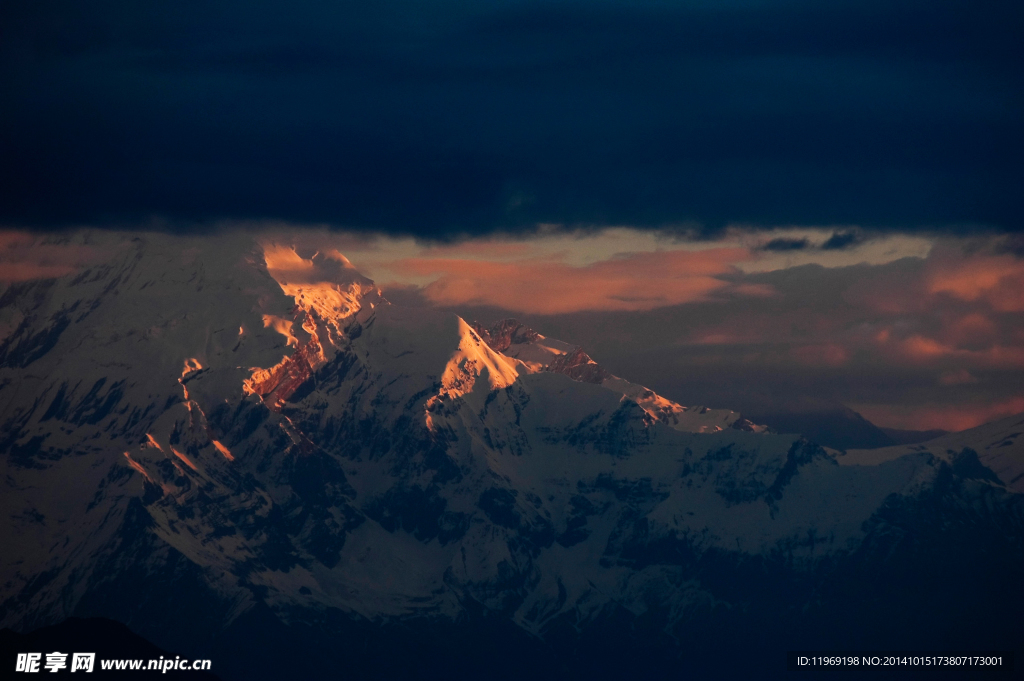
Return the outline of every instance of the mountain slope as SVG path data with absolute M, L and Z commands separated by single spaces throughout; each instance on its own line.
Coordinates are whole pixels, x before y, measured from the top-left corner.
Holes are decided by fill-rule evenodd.
M 943 461 L 953 463 L 965 451 L 972 452 L 980 464 L 989 470 L 994 481 L 1018 493 L 1024 493 L 1024 439 L 1019 438 L 1024 431 L 1024 413 L 963 431 L 945 434 L 922 443 L 867 450 L 851 450 L 838 459 L 841 464 L 874 465 L 912 455 L 926 454 Z
M 574 380 L 600 385 L 637 403 L 652 419 L 679 431 L 704 433 L 715 432 L 728 428 L 753 432 L 765 432 L 768 428 L 749 422 L 736 412 L 725 409 L 709 409 L 703 406 L 685 407 L 663 397 L 651 390 L 613 375 L 604 369 L 579 347 L 546 337 L 512 319 L 503 319 L 487 328 L 475 321 L 472 326 L 484 341 L 496 351 L 521 361 L 529 372 L 547 371 L 566 375 Z
M 338 253 L 301 254 L 289 247 L 230 234 L 205 240 L 82 234 L 111 254 L 106 263 L 62 279 L 10 285 L 0 297 L 0 312 L 18 322 L 0 343 L 3 545 L 16 548 L 0 555 L 0 625 L 25 630 L 76 616 L 105 616 L 125 623 L 158 645 L 192 654 L 214 651 L 228 658 L 226 678 L 276 678 L 287 663 L 273 652 L 276 639 L 307 652 L 353 640 L 349 663 L 373 676 L 375 652 L 413 646 L 438 665 L 449 664 L 465 646 L 501 652 L 503 640 L 520 642 L 532 660 L 553 660 L 552 675 L 604 665 L 670 665 L 686 651 L 764 628 L 766 645 L 835 645 L 873 619 L 885 620 L 864 643 L 899 647 L 936 633 L 934 621 L 918 618 L 938 589 L 951 611 L 978 603 L 995 584 L 1005 604 L 1024 604 L 1024 592 L 1010 578 L 1024 554 L 1022 498 L 986 465 L 998 463 L 960 447 L 955 457 L 919 450 L 839 457 L 801 438 L 734 428 L 738 415 L 687 409 L 604 372 L 580 351 L 509 323 L 482 330 L 453 315 L 393 306 Z M 1004 642 L 1002 619 L 993 615 L 986 626 L 952 627 L 970 641 Z M 899 589 L 889 600 L 865 597 L 883 583 Z M 838 608 L 860 613 L 847 623 L 828 616 Z M 442 630 L 463 642 L 449 649 L 436 640 Z M 965 545 L 985 561 L 960 557 Z

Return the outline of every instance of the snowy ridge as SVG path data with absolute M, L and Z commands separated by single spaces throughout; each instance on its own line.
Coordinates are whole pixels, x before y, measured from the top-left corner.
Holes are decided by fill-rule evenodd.
M 478 380 L 484 381 L 482 388 L 487 392 L 510 387 L 518 378 L 518 368 L 516 363 L 495 352 L 481 340 L 469 325 L 462 319 L 457 317 L 458 333 L 458 346 L 446 364 L 441 376 L 441 388 L 438 394 L 426 402 L 428 412 L 441 399 L 453 400 L 475 390 Z
M 960 432 L 950 433 L 921 444 L 896 446 L 869 450 L 850 450 L 838 458 L 840 463 L 846 465 L 876 465 L 910 455 L 926 454 L 951 464 L 965 449 L 974 452 L 981 464 L 990 469 L 1001 483 L 1014 492 L 1024 493 L 1024 438 L 1019 437 L 1024 433 L 1024 415 L 1016 415 Z
M 488 327 L 474 321 L 473 327 L 492 348 L 508 356 L 521 360 L 531 372 L 546 371 L 564 374 L 577 381 L 600 385 L 637 403 L 655 420 L 683 432 L 717 432 L 727 428 L 759 433 L 767 432 L 767 427 L 751 423 L 736 412 L 725 409 L 711 409 L 701 406 L 685 407 L 663 397 L 651 390 L 610 374 L 579 347 L 548 338 L 513 319 L 503 319 Z

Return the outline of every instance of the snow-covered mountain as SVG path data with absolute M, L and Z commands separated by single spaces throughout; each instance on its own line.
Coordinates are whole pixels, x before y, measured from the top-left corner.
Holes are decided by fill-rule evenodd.
M 476 321 L 471 326 L 491 348 L 507 356 L 519 360 L 527 371 L 534 373 L 544 371 L 565 374 L 574 380 L 600 385 L 637 403 L 651 419 L 683 432 L 707 433 L 718 432 L 726 428 L 756 432 L 767 432 L 767 428 L 744 419 L 737 412 L 726 409 L 709 409 L 703 406 L 685 407 L 663 397 L 646 387 L 629 382 L 606 371 L 579 347 L 546 337 L 513 319 L 503 319 L 486 328 Z
M 338 252 L 300 253 L 287 244 L 259 243 L 244 235 L 193 238 L 82 233 L 68 238 L 107 252 L 107 261 L 63 278 L 7 285 L 0 296 L 0 517 L 5 520 L 0 558 L 0 625 L 26 630 L 77 615 L 115 618 L 162 647 L 222 656 L 217 673 L 227 678 L 274 678 L 289 666 L 282 653 L 327 646 L 369 676 L 397 645 L 419 650 L 418 674 L 430 677 L 430 664 L 461 664 L 514 647 L 526 669 L 548 659 L 551 674 L 573 675 L 594 667 L 676 664 L 687 651 L 715 649 L 727 637 L 758 635 L 761 645 L 832 645 L 846 634 L 866 645 L 922 646 L 937 628 L 924 614 L 939 588 L 949 612 L 967 612 L 994 588 L 1008 607 L 1024 603 L 1015 572 L 1024 554 L 1020 456 L 1009 421 L 994 424 L 977 447 L 971 434 L 947 435 L 947 444 L 841 455 L 794 436 L 772 434 L 729 411 L 684 407 L 605 371 L 582 351 L 507 320 L 487 328 L 438 311 L 395 307 Z M 950 625 L 943 633 L 1000 631 L 1001 621 L 989 612 L 988 627 Z
M 838 458 L 839 463 L 846 465 L 877 465 L 909 456 L 925 454 L 953 465 L 964 451 L 970 451 L 989 472 L 985 475 L 994 482 L 1020 494 L 1024 492 L 1024 438 L 1019 437 L 1024 433 L 1024 414 L 1019 414 L 959 432 L 949 433 L 920 444 L 903 445 L 867 450 L 850 450 Z

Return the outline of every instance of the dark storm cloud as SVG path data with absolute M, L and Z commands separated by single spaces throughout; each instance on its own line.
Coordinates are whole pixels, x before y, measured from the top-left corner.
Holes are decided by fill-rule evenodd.
M 0 114 L 0 221 L 32 226 L 163 217 L 175 224 L 231 218 L 276 218 L 433 235 L 533 225 L 538 222 L 658 225 L 698 222 L 710 230 L 727 222 L 849 224 L 910 227 L 976 223 L 1014 231 L 1020 227 L 1024 104 L 1021 85 L 1022 5 L 1008 2 L 546 2 L 217 3 L 179 2 L 12 2 L 0 9 L 2 107 Z
M 863 236 L 854 231 L 846 231 L 844 232 L 836 232 L 820 247 L 824 250 L 839 250 L 859 244 L 864 240 Z
M 770 251 L 786 251 L 803 250 L 809 246 L 809 241 L 805 238 L 798 239 L 786 238 L 775 238 L 766 243 L 761 250 Z

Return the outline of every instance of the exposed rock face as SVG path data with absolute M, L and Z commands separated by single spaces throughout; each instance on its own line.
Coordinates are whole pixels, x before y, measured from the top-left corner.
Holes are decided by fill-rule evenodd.
M 252 377 L 243 382 L 243 392 L 260 396 L 268 407 L 275 411 L 279 411 L 286 400 L 304 383 L 311 378 L 313 372 L 325 363 L 323 350 L 318 338 L 314 335 L 291 355 L 283 358 L 280 363 L 269 369 L 255 369 Z
M 23 318 L 0 342 L 0 512 L 5 522 L 0 563 L 0 625 L 24 630 L 75 615 L 115 618 L 164 648 L 221 661 L 214 671 L 228 679 L 283 678 L 298 655 L 309 678 L 338 671 L 323 650 L 340 650 L 357 677 L 452 668 L 476 677 L 503 659 L 509 673 L 550 677 L 670 670 L 705 653 L 734 651 L 734 640 L 763 641 L 764 651 L 849 645 L 927 649 L 929 636 L 954 633 L 965 646 L 1013 647 L 1019 639 L 1001 613 L 1017 613 L 1024 600 L 1017 571 L 1024 556 L 1024 498 L 1008 486 L 1015 471 L 1014 423 L 985 434 L 990 447 L 939 450 L 891 452 L 876 460 L 839 457 L 798 437 L 746 430 L 735 413 L 680 405 L 600 370 L 583 351 L 508 322 L 484 331 L 453 315 L 393 307 L 342 258 L 229 239 L 199 245 L 164 236 L 120 240 L 110 235 L 111 260 L 77 276 L 7 287 L 0 305 Z
M 288 345 L 296 345 L 296 351 L 269 369 L 254 369 L 251 378 L 243 382 L 244 393 L 259 395 L 271 410 L 279 411 L 286 400 L 321 367 L 325 365 L 343 339 L 348 328 L 355 323 L 361 312 L 368 315 L 381 300 L 380 292 L 372 282 L 356 272 L 340 253 L 325 254 L 317 253 L 307 260 L 300 257 L 292 248 L 267 243 L 263 248 L 265 270 L 274 277 L 285 294 L 291 296 L 295 303 L 290 315 L 291 319 L 263 315 L 264 326 L 273 328 L 288 339 Z M 302 342 L 292 334 L 292 328 L 297 325 L 306 341 Z
M 611 375 L 590 358 L 580 347 L 573 351 L 557 358 L 549 364 L 546 370 L 551 372 L 564 374 L 577 381 L 601 385 Z M 653 394 L 653 391 L 646 391 Z
M 497 322 L 488 328 L 484 328 L 479 322 L 473 322 L 471 326 L 490 347 L 496 351 L 501 352 L 505 351 L 513 344 L 521 344 L 530 343 L 538 339 L 539 333 L 522 324 L 515 319 L 509 318 Z

